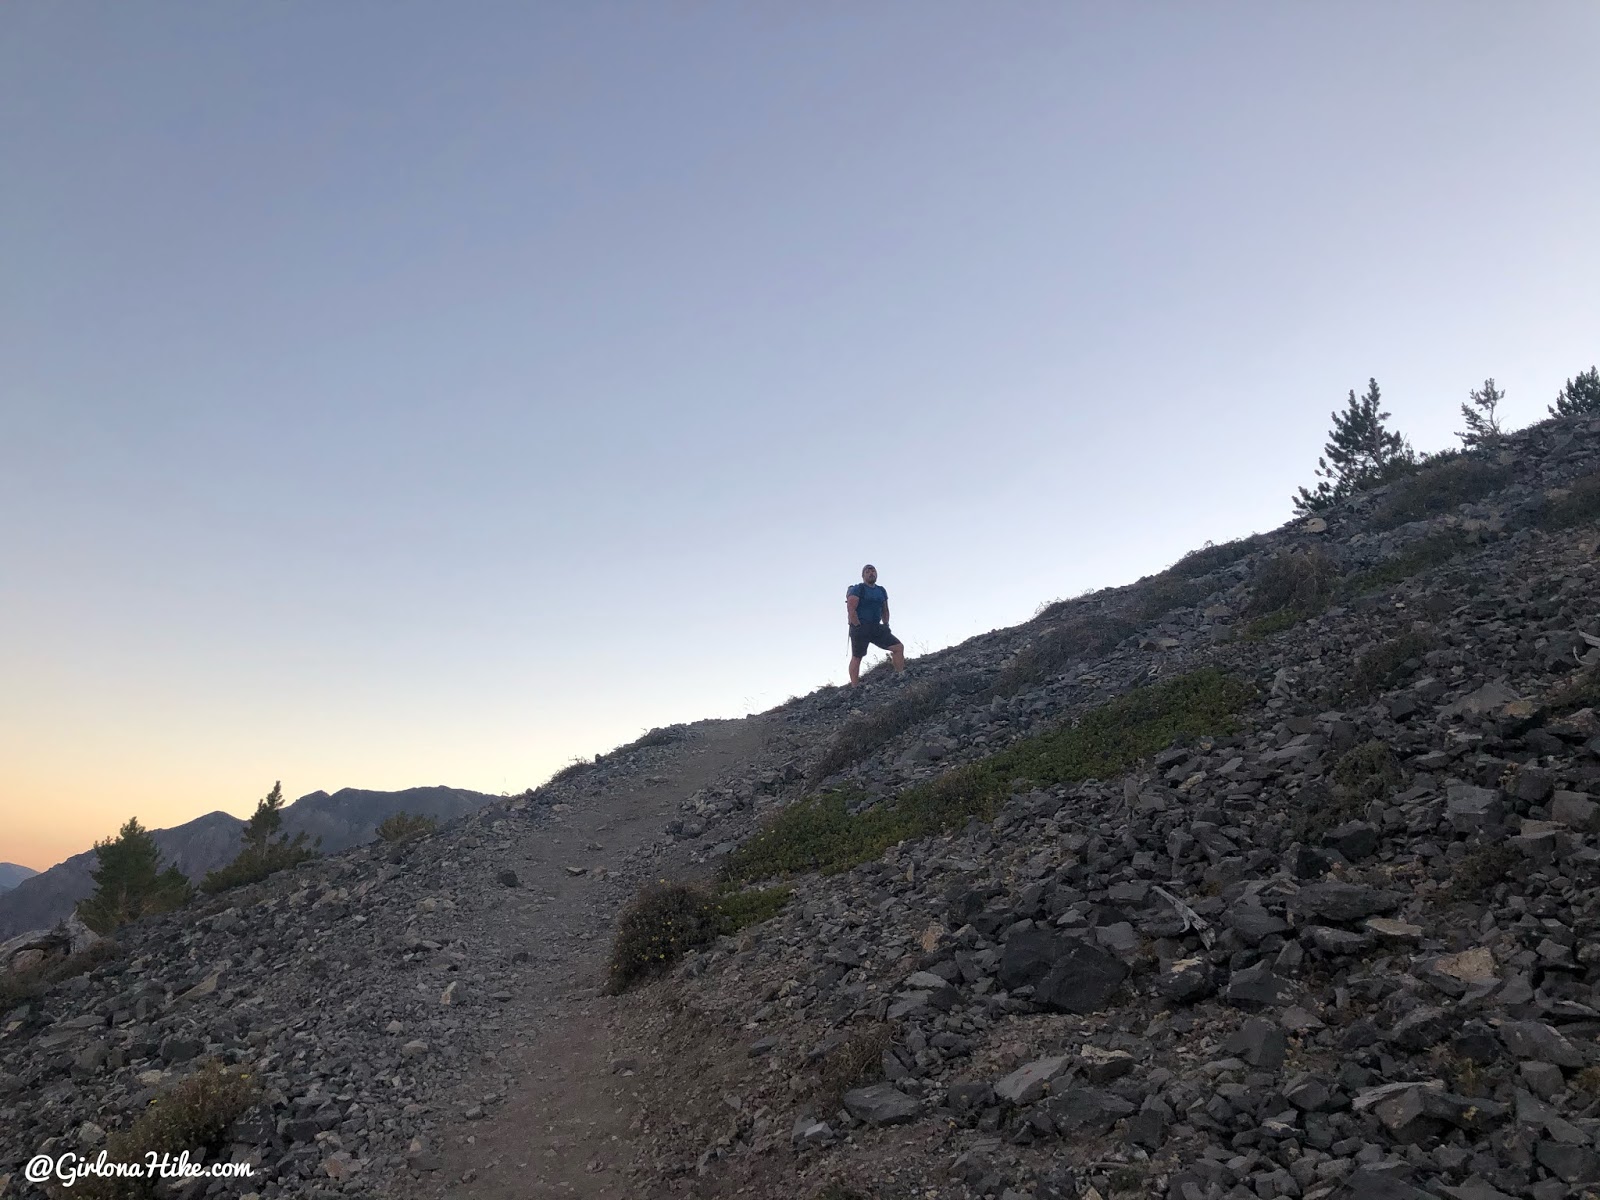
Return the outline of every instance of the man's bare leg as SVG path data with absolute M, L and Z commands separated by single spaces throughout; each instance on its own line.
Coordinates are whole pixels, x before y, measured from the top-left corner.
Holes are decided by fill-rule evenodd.
M 860 681 L 859 676 L 862 659 L 859 657 L 852 657 L 849 664 L 849 673 L 850 683 L 852 687 L 859 686 Z
M 904 672 L 905 664 L 904 648 L 903 644 L 897 642 L 891 649 L 894 670 L 898 673 Z

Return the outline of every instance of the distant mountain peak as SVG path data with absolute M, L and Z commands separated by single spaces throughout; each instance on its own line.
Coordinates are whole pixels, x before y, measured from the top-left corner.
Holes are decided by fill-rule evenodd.
M 318 789 L 283 807 L 283 831 L 291 837 L 303 832 L 322 854 L 332 854 L 373 839 L 377 824 L 400 811 L 432 817 L 442 823 L 471 812 L 498 797 L 440 784 L 394 791 L 343 788 L 333 795 Z M 41 873 L 8 864 L 0 865 L 0 940 L 19 933 L 50 926 L 72 912 L 77 902 L 91 894 L 96 857 L 91 848 Z M 176 827 L 151 831 L 165 863 L 175 865 L 196 884 L 208 873 L 230 862 L 238 852 L 243 820 L 217 809 Z M 22 872 L 16 879 L 7 882 L 6 870 Z

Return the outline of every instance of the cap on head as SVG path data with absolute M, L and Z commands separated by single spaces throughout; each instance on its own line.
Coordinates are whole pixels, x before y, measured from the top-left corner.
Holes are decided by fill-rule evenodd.
M 862 568 L 862 574 L 864 575 L 869 571 L 876 571 L 876 567 L 869 563 Z

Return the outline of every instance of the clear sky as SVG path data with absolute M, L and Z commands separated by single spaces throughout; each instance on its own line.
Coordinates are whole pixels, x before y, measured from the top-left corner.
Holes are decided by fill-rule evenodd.
M 279 778 L 287 792 L 438 784 L 513 792 L 658 724 L 748 712 L 845 677 L 844 590 L 872 560 L 913 654 L 1028 618 L 1042 601 L 1138 578 L 1200 544 L 1278 526 L 1314 465 L 1334 407 L 1376 375 L 1398 426 L 1423 450 L 1449 446 L 1468 389 L 1495 375 L 1515 426 L 1540 418 L 1564 379 L 1600 359 L 1600 4 L 1573 2 L 1091 3 L 650 4 L 323 2 L 90 4 L 14 0 L 0 7 L 0 858 L 43 868 L 137 816 L 159 828 L 219 807 L 242 815 Z

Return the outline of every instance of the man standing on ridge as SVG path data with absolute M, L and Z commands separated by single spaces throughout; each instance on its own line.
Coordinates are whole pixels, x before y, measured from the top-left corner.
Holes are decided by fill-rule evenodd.
M 889 609 L 886 589 L 877 585 L 877 570 L 869 563 L 862 570 L 862 583 L 852 585 L 847 589 L 846 602 L 852 656 L 848 667 L 851 687 L 859 686 L 860 664 L 869 644 L 888 650 L 892 654 L 895 671 L 900 674 L 905 668 L 903 644 L 893 634 L 889 626 Z

